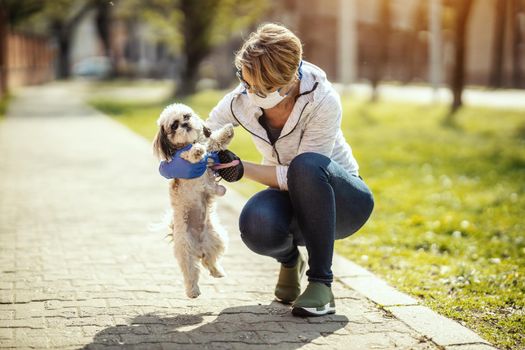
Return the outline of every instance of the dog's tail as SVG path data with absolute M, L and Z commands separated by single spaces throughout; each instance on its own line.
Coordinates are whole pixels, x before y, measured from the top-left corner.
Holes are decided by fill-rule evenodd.
M 161 221 L 155 222 L 151 222 L 148 226 L 148 230 L 151 232 L 167 231 L 170 235 L 172 231 L 172 225 L 173 211 L 171 208 L 165 210 L 163 217 Z

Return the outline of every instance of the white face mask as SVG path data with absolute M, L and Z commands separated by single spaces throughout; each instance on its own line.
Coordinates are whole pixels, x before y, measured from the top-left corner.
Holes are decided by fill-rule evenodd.
M 265 109 L 269 109 L 274 107 L 281 102 L 286 96 L 287 95 L 283 96 L 280 95 L 278 90 L 275 91 L 271 93 L 270 93 L 265 97 L 261 97 L 254 93 L 252 93 L 248 92 L 248 97 L 253 104 L 261 108 Z

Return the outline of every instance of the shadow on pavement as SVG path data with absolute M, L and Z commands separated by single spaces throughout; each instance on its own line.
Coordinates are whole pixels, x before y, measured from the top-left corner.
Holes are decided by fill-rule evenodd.
M 129 349 L 183 349 L 187 347 L 200 348 L 247 348 L 251 345 L 258 346 L 264 345 L 269 346 L 278 344 L 280 348 L 295 349 L 313 341 L 318 338 L 327 336 L 346 326 L 349 321 L 345 315 L 332 315 L 314 318 L 298 318 L 291 315 L 290 308 L 274 301 L 270 305 L 250 305 L 226 308 L 216 316 L 211 313 L 185 314 L 177 314 L 173 315 L 152 313 L 136 316 L 130 320 L 128 325 L 122 325 L 106 328 L 95 335 L 91 344 L 86 345 L 83 349 L 106 349 L 110 348 Z

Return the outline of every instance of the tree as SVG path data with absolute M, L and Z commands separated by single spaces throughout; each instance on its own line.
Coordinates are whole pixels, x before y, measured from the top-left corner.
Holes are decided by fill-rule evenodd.
M 489 83 L 490 86 L 495 87 L 502 87 L 503 73 L 504 45 L 506 21 L 507 16 L 506 9 L 506 1 L 499 0 L 494 2 L 495 9 L 494 13 L 495 21 L 492 49 L 492 56 L 491 73 Z
M 512 69 L 513 73 L 512 75 L 513 79 L 512 83 L 513 87 L 518 88 L 525 87 L 523 80 L 522 82 L 523 77 L 522 66 L 522 54 L 520 48 L 525 45 L 525 38 L 520 21 L 520 18 L 525 17 L 525 1 L 521 0 L 511 0 L 511 13 L 515 15 L 512 18 L 512 28 L 513 32 L 512 49 Z
M 138 17 L 148 23 L 155 35 L 154 41 L 165 43 L 171 49 L 173 53 L 182 55 L 183 61 L 180 73 L 180 82 L 176 86 L 174 93 L 181 97 L 195 92 L 198 79 L 199 68 L 202 62 L 218 44 L 224 43 L 233 33 L 249 26 L 266 10 L 266 1 L 249 0 L 128 0 L 120 4 L 124 6 L 120 11 L 120 15 L 128 18 Z
M 371 102 L 376 102 L 378 98 L 378 92 L 377 90 L 379 82 L 384 75 L 387 67 L 388 61 L 389 39 L 391 23 L 391 15 L 390 0 L 382 0 L 380 4 L 379 15 L 379 19 L 375 26 L 374 30 L 376 38 L 373 51 L 375 63 L 371 75 L 371 81 L 372 91 Z
M 47 2 L 43 12 L 49 22 L 50 29 L 51 33 L 56 40 L 58 45 L 57 77 L 60 79 L 66 79 L 70 77 L 71 73 L 71 63 L 70 59 L 72 43 L 72 37 L 75 29 L 83 17 L 93 8 L 94 4 L 92 1 L 86 1 L 78 0 L 74 1 L 68 0 L 55 0 Z
M 113 56 L 111 50 L 111 24 L 113 3 L 109 1 L 105 0 L 94 0 L 94 5 L 96 10 L 95 21 L 97 32 L 103 47 L 105 56 L 110 59 L 111 65 L 111 69 L 110 76 L 113 76 L 115 72 Z
M 7 93 L 8 89 L 8 80 L 7 57 L 8 48 L 7 47 L 7 37 L 9 30 L 9 28 L 15 25 L 24 19 L 41 10 L 43 7 L 42 1 L 36 0 L 27 0 L 23 1 L 13 0 L 0 0 L 0 97 Z
M 454 38 L 453 38 L 455 50 L 454 57 L 454 64 L 452 72 L 451 84 L 451 88 L 453 95 L 453 100 L 450 111 L 444 121 L 446 125 L 453 125 L 455 122 L 455 114 L 462 105 L 462 94 L 464 86 L 466 41 L 466 30 L 469 16 L 473 0 L 455 0 L 452 3 L 455 8 L 455 25 Z

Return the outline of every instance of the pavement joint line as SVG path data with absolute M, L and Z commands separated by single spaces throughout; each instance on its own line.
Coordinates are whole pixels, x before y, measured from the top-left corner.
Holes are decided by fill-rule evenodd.
M 344 271 L 352 271 L 359 268 L 359 271 L 354 274 L 340 276 L 335 273 L 333 274 L 338 276 L 335 279 L 363 296 L 375 304 L 382 310 L 387 312 L 397 319 L 401 321 L 421 335 L 430 339 L 439 346 L 464 345 L 482 344 L 491 346 L 491 344 L 480 337 L 482 341 L 476 342 L 460 342 L 449 344 L 437 341 L 435 336 L 433 336 L 425 329 L 416 325 L 408 323 L 405 317 L 400 317 L 391 312 L 390 307 L 402 308 L 407 308 L 417 306 L 434 313 L 430 308 L 421 305 L 417 300 L 410 296 L 397 290 L 382 279 L 368 270 L 351 261 L 335 252 L 334 253 L 334 260 L 338 264 L 340 269 Z M 413 302 L 395 303 L 385 303 L 383 304 L 376 302 L 378 294 L 384 294 L 391 297 L 392 292 L 398 295 L 393 298 L 405 298 L 408 300 L 413 300 Z M 236 199 L 228 202 L 235 208 L 241 208 L 236 212 L 239 213 L 242 208 L 242 201 L 246 201 L 247 199 L 232 189 L 229 189 L 231 197 Z M 380 283 L 375 283 L 373 288 L 368 289 L 362 288 L 356 289 L 354 283 L 348 282 L 358 280 L 372 280 Z M 449 321 L 456 324 L 464 329 L 465 334 L 472 333 L 476 334 L 471 330 L 453 320 L 446 318 Z M 444 318 L 444 316 L 435 313 Z
M 388 312 L 394 317 L 398 319 L 413 329 L 421 335 L 427 337 L 439 346 L 445 346 L 471 344 L 482 344 L 491 346 L 491 344 L 480 337 L 481 341 L 472 343 L 463 341 L 451 344 L 442 341 L 429 333 L 427 329 L 416 324 L 411 323 L 407 318 L 396 315 L 389 310 L 390 307 L 407 308 L 417 306 L 434 313 L 430 308 L 421 305 L 417 300 L 410 296 L 397 290 L 375 274 L 340 255 L 334 252 L 334 270 L 338 268 L 343 271 L 353 271 L 358 270 L 355 274 L 345 275 L 343 272 L 341 276 L 335 271 L 336 279 L 346 286 L 360 294 L 375 304 L 381 309 Z M 227 192 L 233 198 L 227 202 L 235 209 L 238 214 L 242 209 L 242 205 L 247 199 L 233 189 L 229 188 Z M 393 292 L 397 295 L 393 298 L 404 298 L 411 301 L 399 303 L 386 303 L 382 304 L 377 302 L 377 295 L 382 294 L 390 296 Z M 373 288 L 360 288 L 356 289 L 355 281 L 358 280 L 373 280 L 380 283 L 375 283 Z M 462 328 L 463 336 L 467 338 L 473 331 L 453 320 L 446 318 L 452 323 Z M 444 316 L 435 313 L 444 318 Z
M 122 200 L 118 208 L 137 210 L 143 216 L 127 216 L 116 232 L 111 231 L 112 215 L 104 216 L 113 206 L 96 201 L 97 196 L 86 196 L 86 206 L 82 208 L 99 218 L 90 235 L 104 245 L 99 253 L 92 253 L 81 262 L 105 271 L 86 279 L 83 273 L 94 273 L 89 269 L 83 269 L 66 283 L 63 279 L 75 273 L 77 267 L 48 275 L 51 262 L 49 249 L 37 252 L 33 233 L 21 225 L 21 249 L 29 248 L 35 250 L 30 255 L 47 266 L 45 271 L 32 270 L 29 263 L 22 259 L 21 268 L 14 269 L 10 276 L 17 283 L 31 277 L 31 281 L 22 283 L 22 290 L 11 284 L 11 292 L 21 293 L 7 303 L 2 304 L 2 309 L 15 309 L 16 315 L 26 318 L 0 320 L 0 329 L 12 327 L 15 340 L 27 332 L 35 345 L 39 341 L 71 347 L 73 343 L 98 342 L 106 335 L 120 329 L 125 331 L 134 324 L 155 328 L 158 333 L 165 324 L 193 328 L 179 333 L 181 344 L 223 343 L 261 346 L 275 343 L 288 344 L 328 345 L 338 349 L 352 348 L 354 336 L 360 339 L 359 348 L 370 349 L 378 346 L 424 349 L 444 348 L 429 328 L 438 324 L 425 323 L 411 316 L 410 311 L 428 310 L 427 314 L 438 315 L 438 322 L 445 318 L 418 304 L 410 304 L 411 298 L 394 289 L 374 274 L 334 252 L 334 284 L 343 297 L 338 298 L 340 313 L 325 319 L 295 319 L 268 299 L 272 294 L 272 289 L 254 288 L 255 298 L 236 295 L 248 273 L 238 270 L 239 276 L 225 284 L 206 284 L 206 299 L 192 301 L 174 296 L 165 302 L 158 302 L 156 295 L 172 294 L 172 288 L 157 287 L 174 281 L 148 273 L 148 269 L 167 265 L 164 259 L 173 256 L 158 251 L 159 244 L 149 236 L 138 236 L 143 231 L 132 226 L 145 222 L 164 205 L 165 195 L 150 168 L 155 162 L 144 162 L 145 157 L 151 156 L 151 143 L 112 118 L 90 107 L 82 108 L 76 101 L 77 93 L 65 84 L 51 84 L 46 86 L 29 88 L 21 95 L 22 99 L 13 103 L 22 118 L 7 118 L 8 122 L 0 125 L 0 151 L 26 146 L 21 141 L 11 136 L 31 123 L 43 128 L 43 148 L 38 151 L 76 159 L 82 155 L 102 166 L 107 172 L 84 166 L 75 169 L 75 164 L 57 169 L 61 171 L 86 171 L 97 178 L 101 187 Z M 257 262 L 256 281 L 263 284 L 273 283 L 274 265 L 248 250 L 240 240 L 235 221 L 247 199 L 229 187 L 218 208 L 225 215 L 223 225 L 231 227 L 231 241 L 235 250 L 224 261 L 233 265 L 250 258 Z M 47 166 L 50 175 L 57 170 L 49 160 L 20 163 L 16 157 L 7 157 L 0 166 L 6 166 L 12 179 L 21 179 L 35 171 L 35 166 Z M 72 216 L 64 228 L 60 216 L 54 219 L 53 214 L 64 208 L 60 202 L 51 200 L 48 210 L 52 214 L 43 233 L 53 235 L 55 230 L 89 223 L 78 212 L 70 211 Z M 34 303 L 43 296 L 29 292 L 36 280 L 41 287 L 53 286 L 51 293 L 63 288 L 82 291 L 72 299 L 66 295 L 55 299 L 42 299 L 46 310 L 41 310 L 42 302 Z M 129 156 L 129 149 L 142 160 L 130 162 L 128 181 L 111 187 L 107 180 L 121 173 L 120 164 L 114 160 Z M 228 339 L 218 326 L 221 321 L 231 328 L 240 322 L 252 328 L 240 331 L 244 336 L 252 332 L 258 335 L 255 343 L 245 339 Z M 441 341 L 448 347 L 483 346 L 486 350 L 489 344 L 469 330 L 471 338 L 466 337 Z M 113 243 L 122 244 L 121 231 L 129 231 L 135 235 L 127 238 L 130 260 L 113 259 L 114 253 L 123 254 Z M 82 254 L 65 237 L 64 246 L 56 247 L 56 254 L 68 252 L 66 261 Z M 33 198 L 30 190 L 1 187 L 12 198 Z M 74 195 L 87 193 L 77 185 L 90 184 L 76 181 L 68 183 L 68 193 Z M 124 189 L 138 184 L 143 201 L 136 202 Z M 286 322 L 285 331 L 259 326 L 262 322 Z M 82 329 L 82 339 L 73 339 L 69 333 L 61 333 L 61 328 Z M 288 336 L 290 330 L 309 333 L 302 341 L 295 341 Z M 33 101 L 44 98 L 51 108 L 34 109 L 38 103 L 27 103 L 23 98 Z M 122 280 L 125 270 L 114 269 L 129 260 L 130 278 Z M 63 148 L 59 142 L 91 141 L 96 136 L 98 143 L 85 142 L 71 143 L 71 147 Z M 42 188 L 43 192 L 62 188 L 60 183 L 50 182 L 50 186 Z M 70 134 L 81 125 L 84 131 L 72 140 Z M 109 292 L 101 287 L 107 283 L 111 286 L 111 295 L 95 294 Z M 127 291 L 136 292 L 131 298 L 117 296 Z M 99 244 L 89 243 L 86 249 L 100 248 Z M 218 296 L 223 292 L 229 295 L 223 301 Z M 414 322 L 423 324 L 423 328 L 413 328 Z M 62 120 L 54 118 L 59 108 Z M 138 335 L 127 333 L 134 342 Z M 380 304 L 374 301 L 382 298 L 387 301 Z M 131 300 L 134 305 L 116 300 Z M 205 317 L 194 324 L 193 318 Z M 38 280 L 43 272 L 48 278 Z M 0 221 L 0 232 L 6 227 Z M 63 237 L 55 233 L 54 240 Z M 366 293 L 376 291 L 368 298 Z M 384 287 L 383 294 L 376 292 Z M 108 144 L 115 147 L 101 148 Z M 77 315 L 70 315 L 73 308 Z

